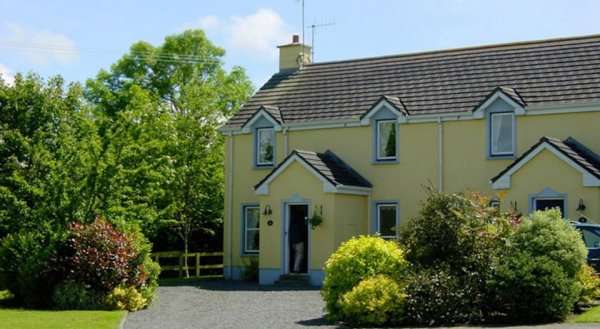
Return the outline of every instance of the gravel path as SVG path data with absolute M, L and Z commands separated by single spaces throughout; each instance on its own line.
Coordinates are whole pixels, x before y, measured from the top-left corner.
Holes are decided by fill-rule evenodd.
M 197 287 L 188 286 L 160 287 L 158 291 L 159 295 L 158 299 L 146 310 L 128 314 L 124 329 L 203 329 L 246 328 L 251 329 L 290 328 L 315 328 L 320 329 L 339 328 L 339 326 L 327 324 L 323 317 L 323 304 L 318 290 L 295 290 L 277 289 L 236 282 L 217 281 L 203 283 Z M 541 329 L 577 329 L 600 328 L 600 325 L 575 325 L 555 324 L 534 327 Z M 501 327 L 502 329 L 527 327 Z

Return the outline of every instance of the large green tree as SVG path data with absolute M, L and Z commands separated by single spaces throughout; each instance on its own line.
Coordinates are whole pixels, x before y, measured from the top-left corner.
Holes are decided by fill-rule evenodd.
M 13 84 L 9 85 L 0 81 L 0 239 L 8 233 L 47 227 L 53 228 L 62 227 L 66 222 L 85 216 L 82 211 L 87 198 L 86 180 L 90 169 L 90 154 L 99 145 L 95 127 L 88 108 L 82 101 L 82 88 L 77 84 L 65 86 L 62 79 L 58 77 L 45 81 L 38 76 L 32 74 L 27 76 L 17 75 Z
M 191 232 L 200 229 L 210 231 L 221 223 L 223 202 L 223 139 L 216 129 L 237 110 L 252 93 L 252 87 L 243 70 L 237 66 L 226 72 L 223 66 L 224 50 L 212 44 L 201 30 L 190 30 L 183 33 L 167 37 L 162 45 L 153 46 L 145 42 L 137 42 L 109 71 L 101 71 L 96 78 L 87 82 L 86 98 L 94 104 L 98 123 L 98 132 L 103 142 L 97 154 L 97 164 L 90 178 L 92 208 L 107 214 L 108 218 L 139 222 L 151 236 L 162 222 L 167 224 L 180 234 L 186 249 Z

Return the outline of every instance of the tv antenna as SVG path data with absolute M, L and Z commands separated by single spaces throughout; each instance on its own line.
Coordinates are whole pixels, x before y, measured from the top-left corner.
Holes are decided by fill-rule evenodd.
M 314 23 L 310 25 L 306 26 L 307 27 L 311 29 L 311 58 L 314 63 L 315 61 L 315 30 L 319 28 L 336 25 L 335 24 L 335 22 L 327 22 L 329 23 L 324 23 L 318 24 Z

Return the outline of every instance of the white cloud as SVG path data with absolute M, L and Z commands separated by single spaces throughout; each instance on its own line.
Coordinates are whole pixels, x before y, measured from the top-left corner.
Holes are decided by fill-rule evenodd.
M 14 77 L 10 69 L 9 69 L 5 66 L 1 64 L 0 65 L 0 79 L 5 80 L 3 81 L 9 85 L 12 85 L 14 82 Z
M 20 50 L 25 56 L 29 60 L 35 64 L 47 64 L 52 61 L 64 64 L 76 61 L 79 57 L 79 51 L 76 46 L 74 41 L 63 34 L 56 33 L 45 30 L 39 30 L 27 28 L 17 24 L 7 24 L 8 36 L 6 40 L 13 47 Z
M 192 25 L 221 35 L 225 38 L 225 42 L 232 48 L 256 56 L 270 56 L 275 51 L 275 47 L 286 42 L 291 36 L 290 28 L 278 13 L 271 9 L 258 9 L 255 13 L 245 16 L 232 16 L 224 20 L 214 16 L 205 16 L 200 18 L 197 23 Z

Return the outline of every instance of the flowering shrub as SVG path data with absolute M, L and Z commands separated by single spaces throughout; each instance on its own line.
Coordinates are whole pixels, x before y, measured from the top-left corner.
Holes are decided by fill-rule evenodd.
M 404 305 L 406 297 L 403 287 L 394 280 L 384 275 L 378 275 L 363 280 L 350 291 L 343 295 L 340 302 L 340 308 L 345 320 L 350 323 L 356 325 L 370 325 L 397 324 L 401 322 L 404 314 Z
M 344 242 L 330 257 L 324 265 L 325 277 L 321 293 L 325 300 L 329 318 L 338 320 L 343 318 L 339 305 L 341 297 L 352 289 L 364 279 L 381 274 L 387 275 L 394 280 L 398 280 L 406 274 L 409 263 L 405 260 L 403 250 L 394 242 L 384 240 L 378 237 L 360 236 Z

